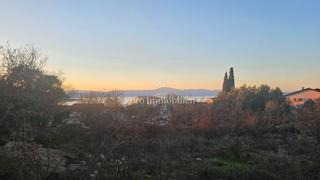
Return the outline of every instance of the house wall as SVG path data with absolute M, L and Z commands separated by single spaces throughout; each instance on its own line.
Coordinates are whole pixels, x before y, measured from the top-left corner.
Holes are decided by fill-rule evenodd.
M 287 97 L 289 100 L 291 105 L 294 106 L 299 106 L 304 104 L 307 100 L 312 99 L 310 100 L 315 100 L 319 98 L 320 98 L 320 92 L 315 91 L 311 90 L 307 90 L 296 94 L 291 95 Z

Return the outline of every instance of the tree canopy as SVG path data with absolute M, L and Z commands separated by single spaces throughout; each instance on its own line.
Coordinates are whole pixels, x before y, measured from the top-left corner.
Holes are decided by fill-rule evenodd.
M 62 80 L 56 75 L 49 74 L 45 72 L 44 68 L 47 58 L 40 53 L 37 49 L 32 46 L 26 46 L 22 48 L 12 48 L 9 44 L 5 47 L 0 47 L 0 63 L 1 67 L 0 72 L 0 127 L 9 127 L 14 126 L 17 130 L 22 124 L 38 125 L 45 126 L 49 124 L 52 119 L 54 108 L 57 104 L 60 101 L 65 97 L 65 93 L 62 87 Z
M 233 67 L 231 67 L 229 71 L 229 76 L 228 78 L 228 74 L 226 71 L 225 74 L 223 84 L 223 91 L 225 92 L 229 92 L 233 89 L 235 88 L 235 84 L 234 73 Z

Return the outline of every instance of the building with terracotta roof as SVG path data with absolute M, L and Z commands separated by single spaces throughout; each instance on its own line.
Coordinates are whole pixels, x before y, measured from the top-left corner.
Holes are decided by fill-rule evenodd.
M 320 89 L 316 88 L 318 89 L 306 88 L 302 88 L 301 90 L 290 93 L 285 95 L 290 102 L 291 107 L 292 106 L 296 106 L 297 107 L 303 105 L 306 101 L 311 100 L 315 100 L 320 99 Z

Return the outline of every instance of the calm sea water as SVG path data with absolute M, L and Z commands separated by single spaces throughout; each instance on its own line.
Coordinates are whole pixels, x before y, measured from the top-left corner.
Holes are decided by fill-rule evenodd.
M 210 98 L 216 97 L 214 96 L 183 96 L 184 98 L 188 100 L 192 100 L 196 102 L 203 102 Z M 128 105 L 131 104 L 136 97 L 132 96 L 124 96 L 126 97 L 122 97 L 122 100 L 124 105 Z M 64 105 L 71 105 L 75 104 L 80 103 L 80 99 L 69 99 L 71 100 L 66 100 L 68 101 L 61 103 Z

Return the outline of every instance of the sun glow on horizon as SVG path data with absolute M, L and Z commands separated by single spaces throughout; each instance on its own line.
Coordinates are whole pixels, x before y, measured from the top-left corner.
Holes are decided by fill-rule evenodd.
M 320 46 L 320 10 L 320 2 L 314 1 L 310 2 L 286 0 L 280 1 L 273 0 L 267 1 L 216 1 L 204 0 L 199 3 L 192 1 L 181 2 L 176 0 L 164 1 L 142 1 L 136 2 L 127 1 L 120 3 L 116 1 L 87 1 L 75 2 L 58 0 L 54 1 L 29 2 L 19 0 L 3 1 L 0 8 L 0 16 L 4 25 L 0 30 L 0 45 L 5 45 L 7 41 L 14 45 L 34 44 L 49 58 L 47 68 L 52 71 L 61 70 L 64 74 L 65 81 L 76 89 L 97 90 L 130 89 L 155 89 L 161 87 L 169 87 L 181 89 L 221 89 L 224 72 L 232 65 L 235 69 L 236 88 L 245 84 L 249 86 L 267 84 L 273 87 L 279 87 L 284 91 L 296 90 L 302 87 L 319 88 Z

